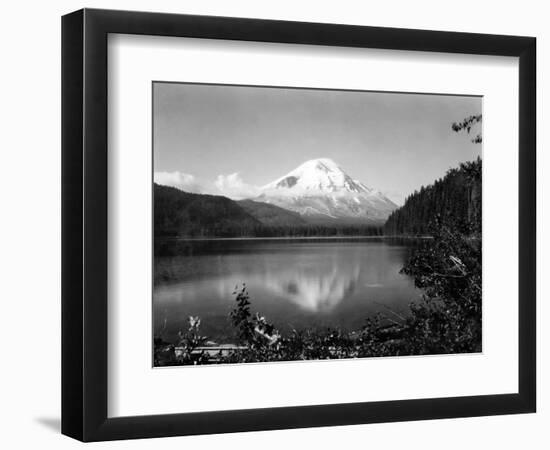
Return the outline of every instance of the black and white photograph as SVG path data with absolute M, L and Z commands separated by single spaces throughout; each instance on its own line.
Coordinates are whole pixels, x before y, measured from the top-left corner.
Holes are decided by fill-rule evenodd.
M 372 357 L 466 353 L 482 352 L 481 230 L 482 168 L 482 97 L 454 95 L 154 82 L 152 111 L 154 176 L 153 351 L 154 366 L 317 360 Z

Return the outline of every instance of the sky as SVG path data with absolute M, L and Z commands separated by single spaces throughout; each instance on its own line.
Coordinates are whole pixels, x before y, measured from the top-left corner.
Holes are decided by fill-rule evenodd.
M 481 155 L 481 145 L 472 143 L 470 139 L 480 131 L 473 129 L 471 134 L 453 132 L 451 123 L 482 112 L 482 97 L 398 93 L 217 85 L 155 82 L 153 86 L 153 143 L 155 182 L 178 187 L 185 191 L 223 195 L 236 199 L 256 196 L 260 187 L 286 174 L 307 160 L 319 158 L 331 158 L 351 177 L 385 193 L 399 205 L 407 195 L 443 176 L 448 169 Z

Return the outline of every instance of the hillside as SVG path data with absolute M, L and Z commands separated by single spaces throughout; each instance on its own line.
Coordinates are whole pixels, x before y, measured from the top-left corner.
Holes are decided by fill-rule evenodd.
M 154 184 L 154 236 L 175 236 L 198 237 L 210 236 L 225 237 L 233 237 L 251 235 L 256 227 L 261 226 L 260 222 L 248 213 L 234 201 L 222 196 L 207 195 L 187 193 L 175 188 Z
M 286 227 L 290 226 L 294 227 L 306 224 L 306 221 L 297 213 L 283 209 L 278 206 L 246 199 L 246 200 L 237 201 L 237 204 L 243 208 L 246 212 L 266 226 L 277 227 Z
M 431 234 L 431 230 L 436 221 L 444 224 L 451 225 L 456 229 L 468 234 L 481 232 L 482 187 L 481 182 L 482 162 L 479 157 L 476 161 L 462 163 L 458 168 L 450 169 L 443 178 L 437 180 L 431 185 L 422 188 L 408 197 L 403 206 L 392 213 L 386 222 L 384 229 L 385 235 L 399 235 L 403 234 L 416 235 L 424 235 Z

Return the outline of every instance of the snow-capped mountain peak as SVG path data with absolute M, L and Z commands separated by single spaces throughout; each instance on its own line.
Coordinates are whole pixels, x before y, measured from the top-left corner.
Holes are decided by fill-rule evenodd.
M 284 176 L 261 188 L 265 191 L 279 191 L 280 194 L 286 193 L 291 195 L 299 193 L 312 195 L 316 191 L 320 193 L 369 193 L 371 190 L 363 184 L 354 180 L 348 175 L 332 160 L 328 158 L 320 158 L 307 161 Z
M 334 220 L 349 220 L 362 222 L 383 221 L 396 208 L 395 204 L 378 191 L 351 177 L 335 162 L 328 158 L 311 159 L 305 162 L 284 176 L 264 186 L 258 199 L 263 202 L 271 203 L 286 209 L 297 212 L 306 217 L 324 218 Z

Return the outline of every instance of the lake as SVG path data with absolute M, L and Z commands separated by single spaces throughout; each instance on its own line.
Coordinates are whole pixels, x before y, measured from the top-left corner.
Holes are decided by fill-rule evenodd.
M 217 343 L 235 342 L 229 314 L 235 303 L 233 292 L 245 282 L 248 289 L 253 313 L 258 312 L 284 332 L 293 329 L 339 327 L 347 331 L 360 329 L 366 318 L 379 312 L 391 317 L 393 311 L 407 316 L 409 303 L 420 298 L 421 292 L 415 288 L 412 278 L 399 273 L 416 242 L 412 240 L 383 238 L 359 238 L 345 239 L 324 239 L 267 239 L 219 240 L 174 240 L 161 242 L 162 249 L 154 253 L 167 255 L 154 258 L 153 323 L 155 335 L 161 332 L 165 340 L 175 343 L 179 329 L 186 330 L 188 316 L 200 316 L 202 333 Z

